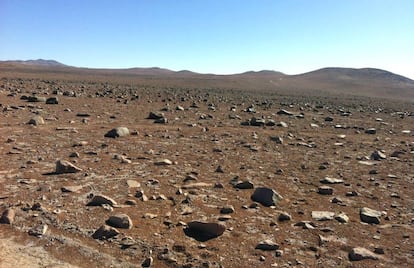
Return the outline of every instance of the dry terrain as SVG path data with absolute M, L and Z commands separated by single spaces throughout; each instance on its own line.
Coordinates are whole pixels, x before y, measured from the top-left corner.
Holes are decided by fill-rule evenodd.
M 414 267 L 414 106 L 413 91 L 405 88 L 397 98 L 375 98 L 371 88 L 362 94 L 354 94 L 355 88 L 348 92 L 308 90 L 270 89 L 236 85 L 249 81 L 247 73 L 238 83 L 221 80 L 209 81 L 215 85 L 203 88 L 201 82 L 192 88 L 190 78 L 164 78 L 147 76 L 134 79 L 130 75 L 97 73 L 83 74 L 64 72 L 13 70 L 10 66 L 3 67 L 0 77 L 0 211 L 3 215 L 0 226 L 0 267 L 303 267 Z M 308 84 L 309 88 L 320 88 L 315 84 Z

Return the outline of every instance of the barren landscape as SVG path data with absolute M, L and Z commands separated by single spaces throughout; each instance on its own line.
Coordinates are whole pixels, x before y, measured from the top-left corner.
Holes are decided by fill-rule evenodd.
M 253 72 L 229 76 L 203 75 L 185 71 L 177 72 L 161 69 L 96 70 L 52 65 L 31 65 L 4 61 L 0 66 L 0 214 L 0 267 L 332 267 L 414 267 L 414 81 L 381 70 L 328 68 L 301 75 L 290 76 L 271 71 Z

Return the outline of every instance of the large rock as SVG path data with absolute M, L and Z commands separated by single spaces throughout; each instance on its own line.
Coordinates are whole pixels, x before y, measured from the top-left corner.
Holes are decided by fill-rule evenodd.
M 379 224 L 380 222 L 380 217 L 382 216 L 382 212 L 378 211 L 365 207 L 360 210 L 360 217 L 361 221 L 366 223 L 373 224 Z
M 378 260 L 379 258 L 376 254 L 369 250 L 361 247 L 356 247 L 351 250 L 349 254 L 349 259 L 352 261 L 358 261 L 366 259 Z
M 13 224 L 15 216 L 15 212 L 13 208 L 8 208 L 3 212 L 1 217 L 0 218 L 0 223 L 7 224 Z
M 278 201 L 282 200 L 282 196 L 271 188 L 263 187 L 257 187 L 251 197 L 252 200 L 261 204 L 265 206 L 271 206 L 276 205 Z
M 87 205 L 90 206 L 100 206 L 106 204 L 112 206 L 117 205 L 117 202 L 111 198 L 104 195 L 94 195 L 92 199 L 91 199 Z
M 113 237 L 118 235 L 120 233 L 116 228 L 106 225 L 102 225 L 101 227 L 96 230 L 92 236 L 94 239 L 105 240 Z
M 187 228 L 184 231 L 187 235 L 199 241 L 206 241 L 217 237 L 222 235 L 224 232 L 226 228 L 224 224 L 218 223 L 204 222 L 196 221 L 192 221 L 187 224 Z
M 125 127 L 117 127 L 107 132 L 104 136 L 106 137 L 115 138 L 119 137 L 128 136 L 130 133 L 129 129 Z
M 83 170 L 78 167 L 67 161 L 63 160 L 59 160 L 56 162 L 56 166 L 55 173 L 57 174 L 72 173 L 76 173 L 81 171 Z
M 125 214 L 118 214 L 110 217 L 105 223 L 113 227 L 127 229 L 131 229 L 133 225 L 131 220 L 129 216 Z

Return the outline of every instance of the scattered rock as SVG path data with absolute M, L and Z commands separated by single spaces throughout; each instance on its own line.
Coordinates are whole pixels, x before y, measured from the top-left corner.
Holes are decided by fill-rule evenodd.
M 151 257 L 146 258 L 143 262 L 142 261 L 141 267 L 146 268 L 152 267 L 151 266 L 153 262 L 153 258 Z
M 173 163 L 171 160 L 167 159 L 160 159 L 162 160 L 157 160 L 154 164 L 159 166 L 172 165 Z
M 351 250 L 349 254 L 349 260 L 352 261 L 360 261 L 365 259 L 378 260 L 379 258 L 376 254 L 369 250 L 365 248 L 360 247 L 356 247 Z
M 224 232 L 226 228 L 223 224 L 219 223 L 215 223 L 209 222 L 209 223 L 197 221 L 192 221 L 187 224 L 187 228 L 184 230 L 186 234 L 187 235 L 199 241 L 206 241 L 217 237 L 222 235 Z
M 2 216 L 0 218 L 0 223 L 7 224 L 13 224 L 15 216 L 15 210 L 12 208 L 7 208 L 2 214 Z
M 34 228 L 29 229 L 28 234 L 33 236 L 40 237 L 46 233 L 48 229 L 48 225 L 44 224 L 33 227 Z
M 107 132 L 104 136 L 105 137 L 116 138 L 130 135 L 130 132 L 128 128 L 124 127 L 117 127 Z
M 322 195 L 332 195 L 333 193 L 333 188 L 328 186 L 322 186 L 318 187 L 318 193 Z
M 55 173 L 58 174 L 72 173 L 76 173 L 81 171 L 83 170 L 78 167 L 67 161 L 63 160 L 59 160 L 56 162 L 56 166 Z
M 30 125 L 36 125 L 34 126 L 43 125 L 45 124 L 44 118 L 43 120 L 43 117 L 39 116 L 36 116 L 32 118 L 28 121 L 29 126 Z
M 263 250 L 268 251 L 277 250 L 279 249 L 279 245 L 276 243 L 270 240 L 265 240 L 263 241 L 262 241 L 256 245 L 255 249 Z
M 131 229 L 133 225 L 131 220 L 129 216 L 125 214 L 118 214 L 110 217 L 106 222 L 106 224 L 113 227 L 127 229 Z
M 229 214 L 234 213 L 235 210 L 233 206 L 229 205 L 230 206 L 225 206 L 220 209 L 220 213 L 225 214 Z
M 382 216 L 382 212 L 378 211 L 365 207 L 360 210 L 360 217 L 361 221 L 366 223 L 373 224 L 379 224 L 380 222 L 380 217 Z
M 366 129 L 365 132 L 366 134 L 370 134 L 373 135 L 377 133 L 376 129 L 374 128 L 368 128 L 370 129 Z
M 61 190 L 62 192 L 75 193 L 79 192 L 83 187 L 84 186 L 65 186 L 61 187 Z
M 328 177 L 326 177 L 320 180 L 320 182 L 324 184 L 339 184 L 345 182 L 341 179 L 334 178 Z
M 277 204 L 282 198 L 282 196 L 271 188 L 263 187 L 257 187 L 251 197 L 252 200 L 261 204 L 265 206 L 273 206 Z
M 55 105 L 59 103 L 58 98 L 56 97 L 51 97 L 46 100 L 46 104 L 55 104 Z
M 371 159 L 374 160 L 378 161 L 386 159 L 386 155 L 380 151 L 376 150 L 378 151 L 374 151 L 371 155 Z
M 335 216 L 335 220 L 336 220 L 341 223 L 347 223 L 349 222 L 349 218 L 345 213 L 341 213 Z
M 158 112 L 150 112 L 147 118 L 148 119 L 156 120 L 164 118 L 164 113 Z
M 312 216 L 312 219 L 319 221 L 322 221 L 333 220 L 334 218 L 335 213 L 334 212 L 324 211 L 313 211 L 311 212 Z
M 278 221 L 290 221 L 292 218 L 290 214 L 286 212 L 280 212 L 279 216 L 278 217 Z
M 87 205 L 90 206 L 98 206 L 106 204 L 112 206 L 117 205 L 117 202 L 115 201 L 111 198 L 104 195 L 94 195 Z
M 104 240 L 117 236 L 120 232 L 115 228 L 107 225 L 103 225 L 97 229 L 92 236 L 95 239 Z

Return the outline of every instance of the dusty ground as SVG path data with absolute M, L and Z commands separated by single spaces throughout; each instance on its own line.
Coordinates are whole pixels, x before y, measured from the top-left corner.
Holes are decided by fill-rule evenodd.
M 0 212 L 12 207 L 16 212 L 13 225 L 0 224 L 0 267 L 139 267 L 146 257 L 153 257 L 153 267 L 414 267 L 414 203 L 412 186 L 414 181 L 414 103 L 394 102 L 371 98 L 282 96 L 277 93 L 258 93 L 212 90 L 156 89 L 108 83 L 53 81 L 8 78 L 0 81 L 0 154 Z M 184 233 L 185 224 L 194 220 L 225 223 L 226 230 L 221 236 L 205 241 L 198 241 Z M 254 189 L 236 189 L 230 182 L 236 177 L 241 181 L 248 180 L 256 187 L 263 186 L 271 188 L 284 197 L 274 207 L 267 207 L 250 200 Z M 132 219 L 132 229 L 118 229 L 120 235 L 106 240 L 92 239 L 92 235 L 112 214 L 125 213 Z M 312 211 L 344 212 L 349 218 L 348 224 L 335 220 L 319 221 L 312 218 Z M 92 194 L 103 194 L 114 199 L 119 204 L 113 207 L 86 206 Z M 361 222 L 359 212 L 363 206 L 382 212 L 379 225 Z M 356 247 L 362 247 L 376 253 L 377 260 L 350 261 L 349 252 Z M 55 164 L 58 159 L 70 161 L 83 171 L 71 174 L 54 174 Z M 247 126 L 240 124 L 254 117 L 286 122 L 287 126 Z M 341 178 L 344 183 L 328 185 L 333 188 L 333 195 L 318 194 L 318 188 L 325 177 Z M 134 134 L 114 139 L 103 137 L 110 129 L 120 126 L 127 127 Z M 59 103 L 54 105 L 41 102 L 28 102 L 20 97 L 34 94 L 43 97 L 58 97 Z M 167 124 L 157 124 L 146 118 L 150 111 L 162 111 L 168 120 Z M 280 251 L 255 249 L 257 244 L 267 238 L 278 244 Z M 44 224 L 48 226 L 47 232 L 39 238 L 28 234 L 30 228 Z M 43 116 L 45 124 L 35 126 L 27 124 L 36 115 Z M 385 159 L 373 160 L 370 155 L 379 149 L 386 155 Z M 291 214 L 291 220 L 281 222 L 277 219 L 282 211 Z M 78 192 L 62 192 L 64 186 L 82 186 Z M 234 212 L 227 215 L 220 213 L 221 207 L 234 206 Z M 154 164 L 161 159 L 170 159 L 174 164 L 162 166 Z M 144 202 L 135 195 L 141 189 L 150 200 Z M 310 230 L 296 225 L 306 220 L 314 225 Z M 293 116 L 276 114 L 282 109 L 292 112 Z M 376 128 L 376 135 L 364 133 L 368 128 Z M 276 136 L 284 139 L 280 145 L 273 140 Z M 254 105 L 255 112 L 245 112 L 250 105 Z M 140 186 L 128 184 L 128 180 L 139 182 Z M 187 175 L 192 175 L 193 181 L 185 182 Z M 188 183 L 204 183 L 189 188 Z

